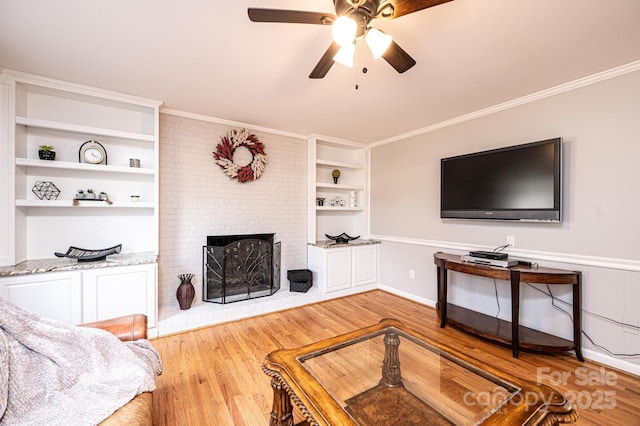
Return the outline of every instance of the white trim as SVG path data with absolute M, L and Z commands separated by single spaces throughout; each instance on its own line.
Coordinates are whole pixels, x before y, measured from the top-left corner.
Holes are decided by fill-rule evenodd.
M 162 108 L 159 113 L 170 115 L 218 124 L 237 127 L 249 128 L 253 130 L 288 137 L 305 140 L 307 140 L 307 136 L 299 134 L 270 128 L 261 126 L 256 126 L 248 123 L 229 120 L 214 117 L 166 108 Z
M 322 135 L 314 133 L 307 136 L 308 139 L 314 139 L 332 143 L 339 145 L 343 147 L 344 145 L 352 147 L 356 149 L 365 149 L 369 147 L 369 144 L 367 144 L 360 142 L 343 139 L 330 136 Z
M 6 239 L 0 243 L 6 245 L 0 248 L 0 266 L 7 266 L 15 264 L 16 251 L 15 238 L 15 206 L 14 202 L 15 198 L 15 165 L 13 161 L 15 157 L 15 126 L 12 122 L 15 116 L 15 93 L 13 80 L 3 74 L 0 74 L 0 180 L 7 184 L 4 194 L 0 194 L 6 196 L 0 209 L 2 211 L 0 215 L 4 219 L 1 225 L 6 226 L 7 232 Z
M 426 298 L 419 297 L 414 294 L 410 293 L 391 287 L 382 284 L 378 284 L 378 289 L 398 296 L 408 300 L 416 302 L 421 304 L 435 309 L 436 305 L 436 301 Z
M 624 359 L 615 358 L 607 354 L 605 354 L 592 350 L 583 348 L 582 350 L 584 358 L 604 364 L 638 376 L 640 376 L 640 365 L 632 363 Z
M 16 82 L 49 88 L 67 92 L 72 91 L 85 95 L 105 98 L 113 101 L 133 103 L 151 108 L 156 108 L 162 105 L 162 101 L 155 100 L 113 91 L 76 83 L 64 81 L 42 76 L 4 68 L 2 73 L 11 76 Z
M 371 148 L 399 141 L 447 127 L 505 110 L 576 89 L 640 70 L 640 60 L 608 70 L 540 91 L 499 104 L 429 126 L 398 135 L 389 138 L 374 142 L 369 145 Z
M 595 256 L 591 256 L 567 253 L 547 252 L 532 250 L 528 250 L 508 249 L 509 255 L 530 260 L 538 260 L 588 266 L 640 272 L 640 261 L 629 259 L 623 259 Z M 483 245 L 475 245 L 471 244 L 400 237 L 372 234 L 370 238 L 384 241 L 415 245 L 462 251 L 479 250 L 492 250 L 494 247 Z

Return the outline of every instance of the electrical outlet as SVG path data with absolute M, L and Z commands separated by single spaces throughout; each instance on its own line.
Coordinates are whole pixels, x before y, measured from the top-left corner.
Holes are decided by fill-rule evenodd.
M 508 235 L 506 244 L 510 247 L 515 247 L 515 236 L 511 235 Z
M 409 271 L 409 278 L 411 279 L 415 279 L 415 270 L 411 269 Z

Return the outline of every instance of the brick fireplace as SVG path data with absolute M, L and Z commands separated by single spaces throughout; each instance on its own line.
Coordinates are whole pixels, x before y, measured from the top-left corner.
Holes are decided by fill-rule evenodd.
M 215 303 L 227 303 L 267 296 L 271 296 L 280 289 L 280 274 L 281 242 L 274 242 L 275 234 L 249 234 L 239 235 L 207 236 L 207 244 L 203 248 L 203 301 Z

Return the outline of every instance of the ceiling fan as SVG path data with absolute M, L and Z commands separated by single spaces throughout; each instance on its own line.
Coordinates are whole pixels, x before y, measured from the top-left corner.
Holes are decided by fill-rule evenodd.
M 403 73 L 415 65 L 416 61 L 386 34 L 381 31 L 370 26 L 371 22 L 375 19 L 393 19 L 453 0 L 333 0 L 335 8 L 335 14 L 318 12 L 257 8 L 248 8 L 248 14 L 251 21 L 258 22 L 295 23 L 325 25 L 331 25 L 334 40 L 310 74 L 309 78 L 319 79 L 324 77 L 336 61 L 347 66 L 353 66 L 353 59 L 355 52 L 355 42 L 358 37 L 364 36 L 366 43 L 372 51 L 374 58 L 383 57 L 398 73 Z

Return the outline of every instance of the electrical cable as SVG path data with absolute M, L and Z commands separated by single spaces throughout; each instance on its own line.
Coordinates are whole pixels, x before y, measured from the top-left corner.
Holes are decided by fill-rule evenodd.
M 573 306 L 572 303 L 567 302 L 557 298 L 553 294 L 548 283 L 546 286 L 549 293 L 547 293 L 529 283 L 525 283 L 530 287 L 546 295 L 552 299 L 552 307 L 568 316 L 573 322 L 573 317 L 570 313 L 554 304 L 555 299 L 568 306 Z M 615 357 L 640 357 L 640 353 L 616 353 L 603 346 L 598 344 L 581 328 L 581 332 L 592 345 L 602 350 Z M 581 311 L 587 314 L 622 326 L 640 330 L 639 326 L 628 324 L 590 312 L 582 308 Z
M 493 252 L 496 253 L 502 252 L 503 250 L 512 245 L 509 243 L 501 246 L 499 246 L 493 249 Z
M 601 349 L 605 351 L 611 355 L 617 357 L 639 357 L 640 353 L 630 354 L 620 353 L 616 353 L 611 351 L 605 347 L 594 342 L 592 338 L 583 330 L 581 330 L 582 334 L 596 347 Z
M 495 314 L 495 318 L 499 318 L 498 317 L 500 313 L 501 309 L 498 296 L 497 283 L 495 279 L 493 281 L 496 300 L 498 308 L 498 311 L 496 315 Z
M 594 313 L 582 308 L 581 311 L 588 315 L 610 322 L 614 324 L 629 328 L 635 329 L 640 331 L 640 326 L 635 325 L 626 323 L 607 317 Z M 542 293 L 556 301 L 561 303 L 567 306 L 573 306 L 572 303 L 563 300 L 558 298 L 553 295 L 548 284 L 546 285 L 548 289 L 549 293 L 546 292 L 536 287 L 529 283 L 525 283 L 530 287 L 535 290 Z

